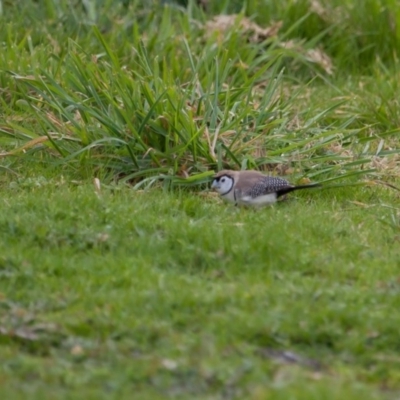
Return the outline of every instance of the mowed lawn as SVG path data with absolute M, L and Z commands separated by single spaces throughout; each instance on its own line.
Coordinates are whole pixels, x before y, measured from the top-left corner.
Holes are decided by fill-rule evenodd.
M 399 329 L 400 323 L 400 228 L 397 192 L 379 186 L 305 191 L 276 206 L 256 211 L 236 208 L 225 204 L 207 192 L 134 191 L 124 187 L 104 188 L 98 193 L 90 183 L 71 183 L 69 179 L 36 177 L 2 182 L 0 204 L 0 357 L 2 361 L 0 378 L 2 399 L 148 399 L 167 398 L 198 399 L 397 399 L 400 387 Z

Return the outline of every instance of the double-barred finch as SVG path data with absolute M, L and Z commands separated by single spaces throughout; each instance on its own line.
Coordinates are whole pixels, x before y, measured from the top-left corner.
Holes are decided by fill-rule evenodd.
M 263 206 L 272 204 L 276 202 L 278 198 L 290 192 L 301 189 L 320 187 L 321 185 L 317 183 L 294 186 L 284 179 L 276 177 L 267 176 L 257 171 L 242 171 L 222 170 L 215 175 L 212 184 L 212 188 L 218 192 L 224 200 L 234 203 L 235 205 L 254 206 Z

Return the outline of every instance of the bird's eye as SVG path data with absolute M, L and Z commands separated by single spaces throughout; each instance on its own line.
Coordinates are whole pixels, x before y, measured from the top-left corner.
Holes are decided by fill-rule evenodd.
M 223 179 L 222 177 L 221 182 L 224 183 L 226 179 L 224 177 Z

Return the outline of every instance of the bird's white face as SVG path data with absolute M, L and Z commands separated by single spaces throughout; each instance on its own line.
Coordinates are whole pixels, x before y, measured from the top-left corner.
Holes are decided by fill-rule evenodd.
M 212 188 L 216 190 L 219 194 L 223 196 L 229 193 L 232 189 L 234 182 L 233 178 L 229 176 L 225 175 L 213 179 Z

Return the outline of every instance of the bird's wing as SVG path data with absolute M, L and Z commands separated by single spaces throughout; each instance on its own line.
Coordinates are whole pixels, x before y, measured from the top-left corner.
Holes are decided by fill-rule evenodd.
M 293 187 L 287 181 L 281 178 L 264 176 L 253 177 L 247 181 L 245 186 L 241 190 L 243 196 L 249 196 L 253 198 L 273 193 L 283 189 Z

